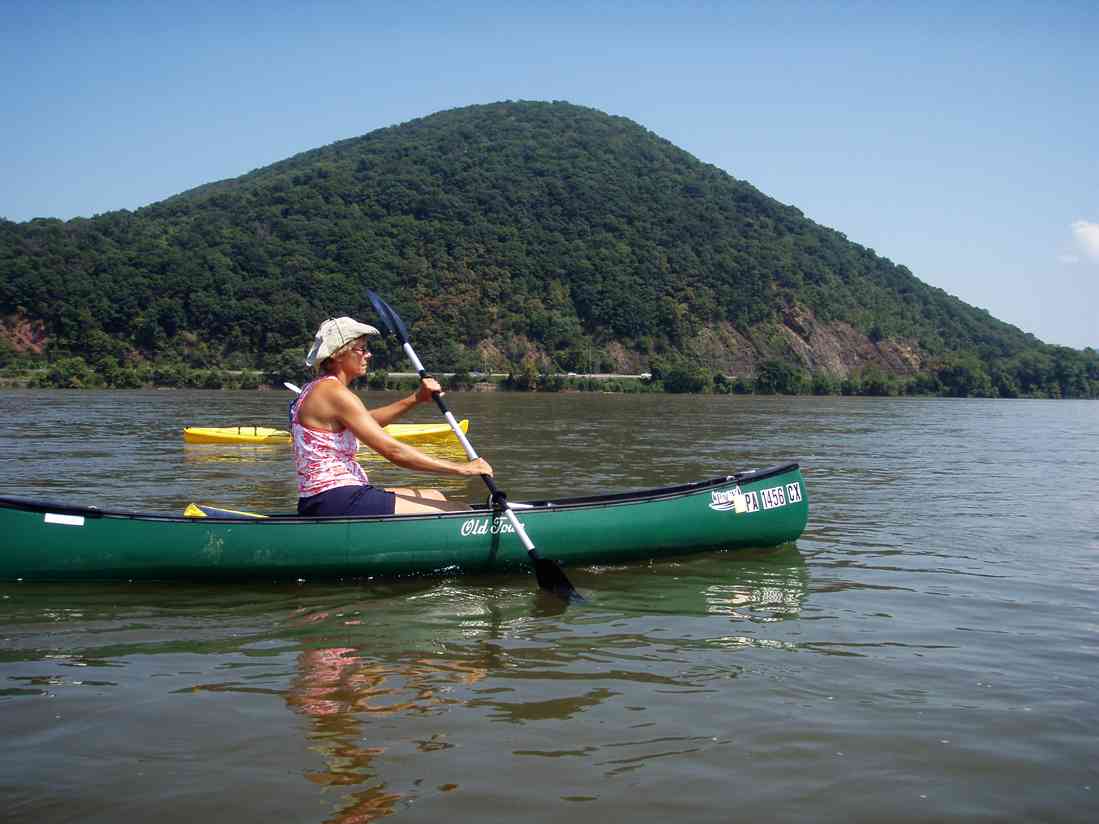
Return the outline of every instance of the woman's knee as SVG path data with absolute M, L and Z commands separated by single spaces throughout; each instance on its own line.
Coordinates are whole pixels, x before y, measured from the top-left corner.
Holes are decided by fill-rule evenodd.
M 419 514 L 468 510 L 468 506 L 459 502 L 448 501 L 444 499 L 431 499 L 422 497 L 402 495 L 399 490 L 393 490 L 397 493 L 395 500 L 395 514 Z
M 415 498 L 436 501 L 443 501 L 447 500 L 441 490 L 435 489 L 392 488 L 387 488 L 386 491 L 392 492 L 398 495 L 410 498 Z

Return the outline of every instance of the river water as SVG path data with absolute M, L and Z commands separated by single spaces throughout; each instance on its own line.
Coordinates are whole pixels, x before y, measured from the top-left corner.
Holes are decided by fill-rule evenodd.
M 1099 618 L 1099 405 L 1094 402 L 681 396 L 454 394 L 451 405 L 513 499 L 618 491 L 701 479 L 793 459 L 801 462 L 811 500 L 809 527 L 796 545 L 610 568 L 568 570 L 587 603 L 566 607 L 538 593 L 530 576 L 459 578 L 360 585 L 294 581 L 236 585 L 47 585 L 0 582 L 0 817 L 11 822 L 372 821 L 618 821 L 1095 821 L 1099 815 Z M 0 494 L 177 513 L 191 500 L 272 512 L 293 509 L 294 489 L 288 448 L 184 446 L 183 425 L 282 424 L 287 398 L 276 393 L 8 391 L 0 394 Z M 377 483 L 429 485 L 434 481 L 371 461 L 365 465 Z M 481 499 L 477 482 L 442 479 L 448 496 Z

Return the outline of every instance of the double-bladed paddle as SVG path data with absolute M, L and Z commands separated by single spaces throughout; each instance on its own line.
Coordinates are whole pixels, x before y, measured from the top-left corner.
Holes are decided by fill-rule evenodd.
M 508 500 L 505 493 L 497 488 L 492 477 L 488 475 L 481 475 L 490 492 L 493 505 L 502 509 L 526 550 L 531 560 L 539 587 L 555 594 L 566 601 L 583 599 L 570 582 L 557 562 L 544 558 L 539 554 L 524 527 L 515 514 L 513 506 Z M 429 375 L 411 345 L 407 328 L 394 310 L 375 292 L 368 290 L 370 300 L 385 327 L 401 341 L 402 347 L 421 379 Z M 479 457 L 439 393 L 434 393 L 434 399 L 471 461 Z

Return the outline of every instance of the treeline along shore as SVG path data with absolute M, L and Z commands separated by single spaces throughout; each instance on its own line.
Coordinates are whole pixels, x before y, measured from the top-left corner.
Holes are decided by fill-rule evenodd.
M 1022 393 L 1014 386 L 1006 393 L 974 364 L 951 363 L 935 372 L 900 378 L 873 367 L 845 377 L 823 374 L 812 375 L 779 361 L 765 363 L 755 376 L 732 376 L 683 362 L 669 364 L 656 360 L 652 372 L 633 374 L 602 373 L 584 374 L 526 370 L 511 372 L 442 372 L 435 374 L 446 389 L 454 391 L 495 391 L 732 394 L 896 397 L 901 396 L 1051 398 L 1099 396 L 1093 385 L 1087 394 L 1062 383 L 1056 372 L 1037 376 L 1030 390 Z M 120 367 L 114 364 L 95 370 L 80 358 L 65 358 L 47 367 L 10 367 L 0 371 L 0 387 L 13 388 L 109 389 L 190 388 L 217 390 L 282 390 L 284 381 L 302 384 L 311 378 L 304 370 L 292 368 L 273 373 L 258 370 L 191 367 L 176 363 L 164 366 Z M 415 373 L 375 371 L 363 381 L 363 388 L 374 390 L 413 390 L 419 381 Z

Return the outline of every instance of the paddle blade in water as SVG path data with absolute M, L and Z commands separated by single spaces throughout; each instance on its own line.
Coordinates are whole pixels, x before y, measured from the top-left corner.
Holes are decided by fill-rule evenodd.
M 566 602 L 581 601 L 585 600 L 573 586 L 557 563 L 546 558 L 538 557 L 532 559 L 538 585 L 541 589 L 551 592 Z

